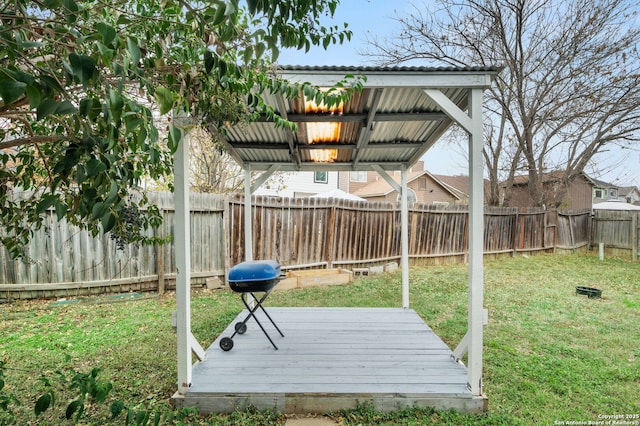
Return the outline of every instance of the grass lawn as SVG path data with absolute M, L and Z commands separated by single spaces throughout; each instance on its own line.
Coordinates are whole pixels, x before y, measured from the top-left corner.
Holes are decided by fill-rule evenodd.
M 475 425 L 586 424 L 613 419 L 607 416 L 628 416 L 628 424 L 640 425 L 640 294 L 640 264 L 613 259 L 600 260 L 592 255 L 543 255 L 486 261 L 485 266 L 485 306 L 490 311 L 490 322 L 485 331 L 484 390 L 489 399 L 489 412 L 483 416 L 415 409 L 381 415 L 365 404 L 353 410 L 330 414 L 343 425 L 372 424 L 424 425 L 428 424 Z M 0 407 L 5 397 L 12 394 L 22 403 L 8 402 L 16 424 L 64 424 L 65 408 L 78 392 L 66 390 L 78 373 L 88 373 L 99 367 L 98 379 L 114 384 L 105 404 L 86 401 L 84 424 L 124 424 L 124 416 L 110 422 L 109 404 L 116 398 L 134 410 L 158 410 L 166 416 L 170 414 L 169 400 L 176 388 L 176 340 L 170 316 L 175 307 L 174 295 L 111 298 L 106 297 L 64 302 L 46 301 L 20 302 L 0 305 L 0 351 L 5 385 L 0 394 Z M 410 273 L 411 305 L 449 346 L 454 348 L 466 332 L 467 265 L 413 267 Z M 269 299 L 268 306 L 401 306 L 400 272 L 357 279 L 353 285 L 273 292 Z M 192 296 L 192 326 L 194 335 L 206 349 L 242 308 L 238 296 L 230 291 L 202 291 Z M 185 411 L 171 414 L 186 416 L 185 424 L 282 425 L 287 417 L 277 414 L 248 411 L 199 419 Z M 33 410 L 37 398 L 50 390 L 54 397 L 52 408 L 36 417 Z M 576 285 L 603 288 L 603 299 L 590 299 L 575 294 Z M 0 409 L 0 425 L 12 421 L 10 414 Z

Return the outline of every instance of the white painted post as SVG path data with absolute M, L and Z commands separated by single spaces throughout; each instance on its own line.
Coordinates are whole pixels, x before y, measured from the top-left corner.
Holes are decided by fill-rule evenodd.
M 177 276 L 176 281 L 176 311 L 177 347 L 178 393 L 184 395 L 191 384 L 192 370 L 192 355 L 190 341 L 191 330 L 190 325 L 190 237 L 189 174 L 189 146 L 188 139 L 185 135 L 180 142 L 174 157 L 175 238 Z
M 401 259 L 402 281 L 402 304 L 405 309 L 409 308 L 409 251 L 408 222 L 408 199 L 407 176 L 407 170 L 404 166 L 401 171 Z
M 469 135 L 469 159 L 470 193 L 469 216 L 470 214 L 469 252 L 468 330 L 469 334 L 468 357 L 468 379 L 472 394 L 478 396 L 482 395 L 483 345 L 483 288 L 484 216 L 483 148 L 482 96 L 483 91 L 479 89 L 470 89 L 468 106 L 472 129 Z
M 245 231 L 244 229 L 245 241 L 245 261 L 253 261 L 252 229 L 253 220 L 252 219 L 251 196 L 251 170 L 250 165 L 246 164 L 245 167 L 245 190 L 244 221 Z

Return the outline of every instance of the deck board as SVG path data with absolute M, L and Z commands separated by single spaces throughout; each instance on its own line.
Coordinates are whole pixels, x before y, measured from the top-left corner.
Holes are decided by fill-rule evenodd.
M 389 410 L 412 405 L 477 412 L 486 409 L 486 399 L 472 396 L 467 386 L 467 368 L 451 359 L 451 351 L 412 309 L 392 308 L 266 308 L 286 337 L 281 337 L 261 311 L 257 315 L 279 349 L 274 349 L 252 318 L 248 321 L 246 334 L 234 336 L 234 348 L 226 353 L 219 348 L 219 339 L 232 335 L 235 324 L 248 314 L 242 311 L 206 351 L 206 359 L 194 365 L 191 386 L 184 396 L 175 401 L 184 406 L 197 406 L 201 412 L 225 412 L 250 404 L 262 408 L 273 408 L 285 412 L 324 412 L 355 407 L 357 401 L 371 400 L 379 410 Z

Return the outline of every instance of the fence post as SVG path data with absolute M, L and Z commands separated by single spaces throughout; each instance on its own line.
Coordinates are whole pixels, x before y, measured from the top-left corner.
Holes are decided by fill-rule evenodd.
M 231 196 L 227 195 L 224 197 L 223 210 L 223 216 L 222 221 L 223 231 L 222 231 L 224 240 L 223 243 L 223 248 L 224 252 L 223 257 L 224 268 L 223 275 L 223 281 L 226 285 L 226 275 L 231 266 L 231 245 L 232 239 L 230 221 L 231 223 L 231 201 L 232 203 Z
M 512 240 L 513 250 L 512 257 L 515 257 L 517 255 L 518 239 L 519 232 L 518 231 L 520 226 L 519 217 L 520 217 L 519 213 L 519 209 L 515 209 L 515 215 L 513 225 L 513 231 Z
M 639 212 L 632 212 L 632 230 L 631 234 L 632 256 L 631 255 L 632 261 L 638 261 L 638 240 L 639 242 L 638 234 L 639 230 L 638 229 L 638 218 Z
M 164 244 L 155 244 L 156 256 L 157 262 L 156 269 L 157 267 L 158 283 L 158 294 L 165 294 L 165 269 L 164 248 Z M 160 226 L 157 231 L 157 235 L 159 239 L 163 239 L 165 235 L 164 228 L 165 224 L 165 219 L 163 222 Z M 163 218 L 166 219 L 163 208 L 162 213 Z
M 335 250 L 335 239 L 336 205 L 337 200 L 334 200 L 331 205 L 329 211 L 328 230 L 327 243 L 326 241 L 327 251 L 327 268 L 332 270 Z

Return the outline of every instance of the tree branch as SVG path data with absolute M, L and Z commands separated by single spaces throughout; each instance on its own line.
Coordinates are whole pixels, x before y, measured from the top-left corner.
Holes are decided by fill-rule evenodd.
M 61 141 L 69 139 L 62 136 L 53 135 L 51 136 L 34 136 L 22 138 L 19 138 L 7 141 L 0 142 L 0 150 L 12 148 L 25 145 L 36 145 L 41 143 L 54 142 Z

